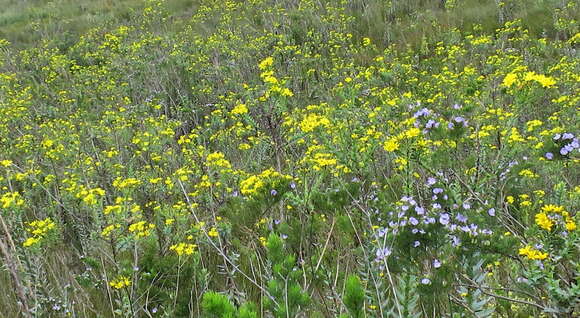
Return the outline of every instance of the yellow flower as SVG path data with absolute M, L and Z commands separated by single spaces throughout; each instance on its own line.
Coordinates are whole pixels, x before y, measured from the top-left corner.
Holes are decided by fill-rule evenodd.
M 4 160 L 0 161 L 0 166 L 7 167 L 9 167 L 12 163 L 12 161 L 10 160 Z
M 557 83 L 556 82 L 552 77 L 548 77 L 544 75 L 540 74 L 537 74 L 533 79 L 542 85 L 542 87 L 548 88 L 553 86 Z
M 184 255 L 189 255 L 193 254 L 195 249 L 198 245 L 187 243 L 180 243 L 178 244 L 172 245 L 169 249 L 175 252 L 180 256 Z
M 535 260 L 542 260 L 547 258 L 549 254 L 545 253 L 544 253 L 532 248 L 531 246 L 527 246 L 519 249 L 519 255 L 522 255 L 528 257 L 528 259 Z
M 25 247 L 29 247 L 36 244 L 40 241 L 40 239 L 36 237 L 31 237 L 29 238 L 23 242 L 23 246 Z
M 308 114 L 310 115 L 306 116 L 300 124 L 300 127 L 303 132 L 310 132 L 315 130 L 316 128 L 321 126 L 327 128 L 330 126 L 330 121 L 325 117 L 320 115 L 314 114 Z
M 212 227 L 208 233 L 209 236 L 212 237 L 217 237 L 219 234 L 216 228 L 214 227 Z
M 553 228 L 554 222 L 546 215 L 548 214 L 541 212 L 543 213 L 540 213 L 536 214 L 535 219 L 536 224 L 541 228 L 547 231 L 551 231 L 552 226 Z
M 399 144 L 396 138 L 391 138 L 385 142 L 383 146 L 386 151 L 391 152 L 395 151 L 399 149 Z
M 259 68 L 260 70 L 264 70 L 272 66 L 274 61 L 272 57 L 267 57 L 259 63 Z
M 248 109 L 245 104 L 240 103 L 233 108 L 231 112 L 232 115 L 239 115 L 248 113 Z
M 506 75 L 502 83 L 502 86 L 508 87 L 508 88 L 512 86 L 517 80 L 517 75 L 513 73 L 508 73 L 510 74 Z
M 131 281 L 130 281 L 129 277 L 125 276 L 120 276 L 110 282 L 109 285 L 114 288 L 117 289 L 121 289 L 127 287 L 131 285 Z

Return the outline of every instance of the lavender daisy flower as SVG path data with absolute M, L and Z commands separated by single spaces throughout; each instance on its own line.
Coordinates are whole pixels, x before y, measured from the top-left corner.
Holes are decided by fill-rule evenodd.
M 495 214 L 495 210 L 494 208 L 490 208 L 487 213 L 488 213 L 489 216 L 493 217 L 497 214 Z
M 461 244 L 461 240 L 457 237 L 455 236 L 451 236 L 451 242 L 453 247 L 456 247 L 460 245 Z
M 427 185 L 430 186 L 434 185 L 437 181 L 434 177 L 429 177 L 427 180 Z
M 471 207 L 471 206 L 468 202 L 464 202 L 462 206 L 465 210 L 469 210 Z
M 433 262 L 433 267 L 436 268 L 440 268 L 442 264 L 438 259 L 435 259 Z
M 435 188 L 431 191 L 435 194 L 439 194 L 443 192 L 444 190 L 441 188 Z
M 468 219 L 467 217 L 461 214 L 457 214 L 456 216 L 456 220 L 459 222 L 464 223 L 466 223 Z
M 439 220 L 440 224 L 444 225 L 448 225 L 450 220 L 450 218 L 448 214 L 446 213 L 441 213 L 440 216 Z
M 383 237 L 387 232 L 387 230 L 386 229 L 381 227 L 381 228 L 378 229 L 377 233 L 378 237 Z
M 549 152 L 548 151 L 545 155 L 545 158 L 549 160 L 552 160 L 554 156 L 553 153 Z
M 409 223 L 414 226 L 416 226 L 419 222 L 416 218 L 412 217 L 410 218 L 409 219 Z
M 389 256 L 392 252 L 389 248 L 385 247 L 386 248 L 381 248 L 377 249 L 376 254 L 376 261 L 382 261 L 384 258 Z
M 418 241 L 414 241 L 413 246 L 415 248 L 421 245 L 422 244 Z
M 419 215 L 423 215 L 425 213 L 425 209 L 423 207 L 417 206 L 415 208 L 415 212 Z
M 431 284 L 431 280 L 428 278 L 424 278 L 421 280 L 421 284 L 426 285 L 427 285 Z

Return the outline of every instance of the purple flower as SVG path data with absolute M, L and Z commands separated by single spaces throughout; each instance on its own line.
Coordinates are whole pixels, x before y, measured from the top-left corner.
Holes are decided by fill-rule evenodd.
M 574 138 L 574 135 L 571 133 L 564 133 L 562 136 L 562 138 L 563 140 L 572 139 Z
M 455 236 L 451 236 L 451 242 L 453 247 L 457 247 L 461 242 L 459 238 Z
M 412 217 L 410 218 L 409 219 L 409 223 L 414 226 L 418 224 L 419 222 L 416 218 Z
M 401 208 L 402 211 L 407 211 L 409 208 L 410 207 L 406 205 L 402 205 Z
M 559 134 L 554 135 L 553 140 L 555 140 L 555 141 L 560 139 L 561 138 L 561 134 L 557 133 Z
M 419 246 L 420 246 L 421 243 L 418 241 L 414 241 L 413 246 L 415 248 Z
M 295 182 L 291 182 L 290 185 L 291 189 L 295 189 L 296 187 L 296 183 Z
M 419 215 L 423 215 L 425 213 L 425 209 L 423 207 L 417 206 L 415 208 L 415 212 Z
M 442 264 L 441 263 L 438 259 L 435 259 L 433 262 L 433 267 L 436 268 L 440 268 Z
M 449 122 L 447 126 L 449 130 L 450 129 L 453 129 L 454 128 L 454 124 L 451 122 Z
M 427 180 L 427 185 L 430 186 L 434 185 L 437 181 L 434 177 L 429 177 Z
M 433 203 L 432 206 L 433 209 L 441 209 L 442 205 L 441 207 L 441 204 L 437 203 Z
M 278 192 L 274 189 L 273 188 L 270 192 L 272 196 L 276 196 Z
M 545 158 L 549 160 L 552 160 L 554 156 L 553 153 L 549 152 L 548 151 L 545 155 Z
M 488 211 L 488 215 L 493 217 L 497 214 L 495 214 L 495 210 L 494 208 L 490 208 Z
M 383 237 L 387 232 L 387 230 L 386 229 L 381 227 L 381 228 L 378 229 L 377 233 L 378 237 Z
M 448 214 L 446 213 L 441 213 L 440 216 L 439 220 L 440 224 L 444 225 L 448 225 L 450 220 L 450 218 Z
M 462 206 L 465 210 L 469 210 L 471 207 L 469 203 L 468 202 L 464 202 Z
M 435 188 L 432 190 L 434 194 L 439 194 L 443 192 L 444 190 L 441 188 Z
M 431 284 L 431 280 L 428 278 L 425 278 L 421 279 L 421 284 L 426 285 L 427 285 Z
M 413 116 L 413 117 L 417 118 L 423 116 L 428 116 L 430 113 L 429 109 L 425 108 L 422 109 L 416 112 Z
M 458 110 L 462 108 L 462 106 L 456 103 L 456 104 L 453 105 L 453 108 L 456 110 Z
M 464 223 L 466 223 L 468 219 L 467 217 L 461 214 L 457 214 L 456 216 L 456 220 L 459 222 Z
M 389 248 L 385 247 L 386 248 L 381 248 L 377 249 L 376 254 L 376 261 L 380 261 L 384 259 L 386 257 L 390 255 L 391 255 L 391 251 Z
M 425 128 L 430 129 L 435 127 L 435 128 L 439 126 L 439 123 L 434 120 L 430 119 L 425 125 Z

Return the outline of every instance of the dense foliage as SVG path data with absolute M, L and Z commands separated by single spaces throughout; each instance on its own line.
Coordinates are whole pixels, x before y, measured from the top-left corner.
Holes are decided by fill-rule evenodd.
M 580 314 L 579 155 L 579 58 L 578 2 L 565 0 L 463 1 L 271 1 L 200 1 L 179 5 L 174 1 L 141 1 L 128 20 L 114 19 L 82 31 L 14 44 L 0 39 L 0 287 L 0 317 L 362 317 L 576 317 Z

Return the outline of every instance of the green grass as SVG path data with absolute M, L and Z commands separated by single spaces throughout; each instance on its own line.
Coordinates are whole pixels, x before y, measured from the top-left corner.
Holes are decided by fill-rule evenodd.
M 0 38 L 4 38 L 18 47 L 28 46 L 43 40 L 56 40 L 65 43 L 71 43 L 89 29 L 101 26 L 124 24 L 130 24 L 136 13 L 141 11 L 148 1 L 132 0 L 56 0 L 52 1 L 42 0 L 28 0 L 24 1 L 14 0 L 0 0 L 0 7 L 4 8 L 0 13 Z M 193 8 L 195 0 L 168 0 L 166 8 L 173 14 L 177 16 L 185 14 Z

